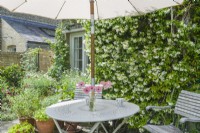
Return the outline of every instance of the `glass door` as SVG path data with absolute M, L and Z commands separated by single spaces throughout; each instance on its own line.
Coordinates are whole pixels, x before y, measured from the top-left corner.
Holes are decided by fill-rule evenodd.
M 72 33 L 71 38 L 71 55 L 70 53 L 71 57 L 71 63 L 72 69 L 77 69 L 83 72 L 85 72 L 86 66 L 87 68 L 88 61 L 88 57 L 86 56 L 85 47 L 83 41 L 84 37 L 83 39 L 83 35 L 75 34 L 74 36 Z

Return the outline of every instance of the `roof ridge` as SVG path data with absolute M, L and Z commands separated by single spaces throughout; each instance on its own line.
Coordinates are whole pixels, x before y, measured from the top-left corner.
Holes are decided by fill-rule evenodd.
M 17 22 L 28 25 L 33 26 L 42 27 L 45 28 L 54 29 L 57 27 L 55 25 L 47 24 L 48 23 L 39 22 L 31 20 L 29 20 L 18 18 L 8 16 L 2 15 L 0 15 L 0 19 L 1 18 L 5 20 Z

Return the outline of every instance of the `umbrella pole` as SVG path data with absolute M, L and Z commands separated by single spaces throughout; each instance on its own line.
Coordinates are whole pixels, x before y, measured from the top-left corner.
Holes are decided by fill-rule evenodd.
M 94 42 L 95 38 L 94 33 L 95 33 L 94 26 L 94 0 L 90 0 L 90 7 L 91 21 L 91 83 L 94 87 L 95 83 L 95 76 L 94 78 L 95 72 L 95 47 Z

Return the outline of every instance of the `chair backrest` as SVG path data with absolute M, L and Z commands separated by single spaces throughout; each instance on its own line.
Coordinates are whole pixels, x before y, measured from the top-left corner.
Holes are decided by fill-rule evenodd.
M 89 96 L 89 94 L 85 94 L 82 89 L 76 88 L 74 97 L 75 101 L 77 99 L 83 99 L 88 96 Z M 97 93 L 96 91 L 95 94 L 95 95 L 97 99 L 102 99 L 102 92 Z
M 198 94 L 196 93 L 183 90 L 182 90 L 180 94 L 179 95 L 175 108 L 175 113 L 180 115 L 183 116 L 191 118 L 200 118 L 200 94 Z

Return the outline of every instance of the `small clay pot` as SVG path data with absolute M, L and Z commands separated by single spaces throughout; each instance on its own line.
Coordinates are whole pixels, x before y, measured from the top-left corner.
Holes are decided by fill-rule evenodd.
M 39 133 L 53 133 L 55 125 L 53 119 L 49 119 L 48 121 L 37 121 L 36 119 L 36 125 Z

